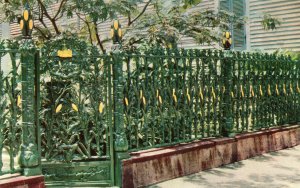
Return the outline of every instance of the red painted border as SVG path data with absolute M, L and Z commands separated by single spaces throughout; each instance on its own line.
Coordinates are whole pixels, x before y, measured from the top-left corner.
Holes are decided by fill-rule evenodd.
M 25 186 L 23 187 L 27 186 L 29 188 L 45 188 L 44 177 L 44 176 L 40 175 L 42 176 L 29 176 L 31 177 L 20 176 L 9 178 L 9 177 L 5 179 L 1 180 L 0 181 L 0 188 L 11 188 Z
M 210 138 L 203 140 L 180 144 L 172 146 L 141 151 L 132 153 L 130 159 L 124 160 L 122 161 L 123 175 L 123 188 L 142 187 L 193 173 L 231 163 L 235 162 L 256 156 L 269 152 L 291 147 L 300 144 L 300 125 L 292 125 L 276 128 L 266 129 L 261 131 L 239 134 L 232 138 Z
M 160 148 L 155 148 L 131 153 L 131 158 L 123 161 L 123 165 L 127 165 L 146 161 L 153 159 L 153 157 L 158 158 L 172 155 L 184 153 L 195 150 L 200 149 L 209 148 L 214 146 L 217 144 L 222 144 L 236 142 L 237 140 L 249 138 L 257 136 L 266 135 L 272 134 L 277 132 L 291 130 L 299 127 L 299 125 L 294 125 L 294 126 L 275 128 L 268 129 L 260 131 L 240 134 L 236 136 L 233 138 L 213 138 L 197 141 L 195 141 L 191 143 L 186 143 L 173 146 L 164 147 Z

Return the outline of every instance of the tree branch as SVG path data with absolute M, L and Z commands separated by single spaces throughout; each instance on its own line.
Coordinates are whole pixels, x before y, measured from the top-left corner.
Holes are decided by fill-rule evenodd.
M 43 13 L 49 20 L 53 20 L 52 19 L 48 12 L 47 11 L 47 10 L 44 4 L 42 4 L 44 3 L 40 1 L 42 0 L 37 0 L 38 2 L 38 3 L 43 11 Z
M 128 13 L 128 24 L 126 25 L 130 26 L 131 20 L 131 15 L 129 10 Z
M 93 44 L 92 33 L 90 25 L 91 22 L 87 21 L 87 20 L 82 18 L 80 14 L 81 13 L 76 12 L 77 17 L 84 22 L 87 27 L 88 27 L 90 41 L 92 45 Z M 86 16 L 85 14 L 84 16 Z
M 39 12 L 39 19 L 38 19 L 40 23 L 44 26 L 44 28 L 48 29 L 48 27 L 45 23 L 44 20 L 44 16 L 42 8 L 40 11 L 42 12 Z
M 61 12 L 63 7 L 64 7 L 68 0 L 62 0 L 59 6 L 59 8 L 53 19 L 58 20 L 56 19 L 57 17 Z
M 97 24 L 98 23 L 94 22 L 95 27 L 95 31 L 98 44 L 101 50 L 105 55 L 106 51 L 103 46 L 102 41 L 101 43 L 100 37 L 98 33 L 98 29 Z
M 129 26 L 141 17 L 145 12 L 147 8 L 152 1 L 153 0 L 149 0 L 144 7 L 137 17 L 136 17 L 131 21 L 128 20 L 128 26 Z
M 80 20 L 81 20 L 86 24 L 87 28 L 88 26 L 89 38 L 92 45 L 93 40 L 92 42 L 92 35 L 90 26 L 88 21 L 87 20 L 82 18 L 78 12 L 76 12 L 76 14 Z
M 89 24 L 86 22 L 85 22 L 88 28 L 89 35 L 90 43 L 92 44 L 93 43 L 91 30 Z
M 41 0 L 37 0 L 39 5 L 40 5 L 43 11 L 43 13 L 50 21 L 53 26 L 56 33 L 57 34 L 59 35 L 61 32 L 60 32 L 56 23 L 56 20 L 50 16 L 48 12 L 47 11 L 46 7 L 45 6 Z
M 47 40 L 48 40 L 52 37 L 47 36 L 39 27 L 34 26 L 34 30 L 35 29 Z

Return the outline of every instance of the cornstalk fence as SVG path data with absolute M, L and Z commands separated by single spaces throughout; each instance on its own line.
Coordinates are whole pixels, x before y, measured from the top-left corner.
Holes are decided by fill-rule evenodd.
M 128 152 L 188 142 L 213 137 L 229 137 L 239 133 L 250 132 L 299 122 L 299 115 L 300 111 L 299 62 L 292 61 L 290 57 L 280 55 L 212 50 L 184 49 L 154 49 L 143 52 L 126 52 L 122 51 L 105 55 L 85 54 L 78 54 L 69 59 L 41 57 L 46 62 L 52 62 L 41 66 L 53 66 L 48 69 L 49 75 L 56 79 L 55 92 L 59 99 L 51 97 L 45 100 L 46 93 L 39 99 L 39 85 L 45 83 L 41 88 L 47 88 L 52 81 L 40 82 L 40 67 L 31 63 L 39 63 L 39 55 L 32 55 L 39 51 L 33 50 L 28 52 L 2 49 L 0 53 L 0 74 L 0 175 L 9 173 L 22 172 L 27 168 L 27 175 L 34 175 L 42 172 L 38 169 L 42 165 L 41 158 L 47 161 L 63 161 L 70 164 L 78 159 L 83 160 L 108 159 L 104 166 L 110 163 L 114 163 L 99 173 L 84 171 L 87 176 L 86 182 L 92 177 L 120 176 L 120 169 L 114 173 L 115 159 L 120 167 L 118 160 L 122 157 L 122 152 Z M 18 153 L 26 156 L 26 152 L 35 153 L 35 158 L 27 164 L 26 161 L 21 162 L 21 168 L 16 165 L 15 160 Z M 66 81 L 67 77 L 60 74 L 61 66 L 65 66 L 65 74 L 72 74 L 73 66 L 77 66 L 76 73 L 79 77 Z M 52 169 L 50 177 L 59 178 L 65 174 L 55 175 L 57 169 Z M 79 172 L 70 172 L 68 177 L 76 180 Z M 60 83 L 68 90 L 67 94 L 60 94 Z M 4 59 L 4 55 L 10 55 L 10 65 Z M 61 104 L 70 105 L 65 110 Z M 3 67 L 10 70 L 4 74 Z M 27 116 L 29 111 L 36 115 Z M 44 118 L 39 114 L 49 114 Z M 51 110 L 45 111 L 45 105 Z M 61 140 L 53 144 L 54 139 Z M 76 123 L 70 124 L 71 119 Z M 65 117 L 72 117 L 68 121 Z M 113 180 L 108 184 L 115 184 Z

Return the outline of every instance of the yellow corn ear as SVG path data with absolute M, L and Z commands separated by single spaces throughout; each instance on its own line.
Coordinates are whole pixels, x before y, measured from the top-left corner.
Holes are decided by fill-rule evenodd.
M 110 31 L 110 37 L 112 38 L 114 35 L 114 31 L 113 27 Z
M 71 105 L 74 111 L 78 112 L 78 108 L 76 104 L 72 103 L 72 105 Z
M 62 104 L 59 104 L 56 108 L 55 112 L 58 113 L 60 112 L 62 108 Z
M 103 113 L 104 106 L 103 102 L 100 102 L 99 105 L 99 113 Z
M 119 21 L 118 20 L 114 20 L 113 25 L 113 26 L 116 31 L 119 27 Z
M 290 84 L 290 90 L 292 94 L 293 92 L 293 87 L 291 83 Z
M 283 91 L 286 96 L 286 86 L 287 85 L 283 84 Z
M 268 95 L 271 96 L 271 92 L 270 85 L 268 85 Z
M 29 21 L 29 29 L 33 30 L 31 29 L 33 29 L 33 24 L 34 26 L 33 21 L 31 18 Z
M 29 17 L 29 13 L 28 10 L 24 10 L 23 16 L 25 21 L 28 21 Z
M 255 96 L 253 87 L 254 86 L 250 85 L 250 90 L 252 98 L 253 97 Z
M 235 93 L 231 92 L 231 97 L 234 98 L 234 94 Z
M 124 101 L 126 106 L 130 105 L 129 104 L 127 97 L 125 97 Z
M 159 90 L 156 90 L 156 97 L 159 97 Z
M 173 96 L 172 96 L 175 103 L 177 103 L 177 97 L 174 93 Z
M 21 19 L 19 25 L 20 23 L 20 29 L 22 30 L 24 26 L 24 21 L 22 20 Z
M 260 84 L 260 95 L 263 96 L 262 86 Z
M 159 103 L 162 104 L 162 99 L 160 95 L 158 98 L 159 99 Z
M 276 94 L 279 95 L 278 85 L 276 83 Z
M 187 94 L 187 98 L 189 103 L 191 99 L 190 100 L 190 96 L 191 95 Z
M 141 89 L 140 91 L 140 96 L 141 100 L 143 96 L 143 91 Z
M 21 96 L 19 94 L 17 97 L 17 106 L 20 107 L 21 107 Z
M 243 87 L 244 86 L 240 85 L 240 89 L 242 97 L 244 98 L 244 94 Z

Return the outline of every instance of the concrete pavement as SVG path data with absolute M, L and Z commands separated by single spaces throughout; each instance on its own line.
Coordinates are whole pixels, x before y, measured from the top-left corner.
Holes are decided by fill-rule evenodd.
M 149 188 L 300 188 L 300 146 L 296 146 L 296 147 L 283 150 L 266 154 L 246 160 L 238 162 L 221 167 L 205 171 L 160 183 L 155 185 L 149 186 Z

